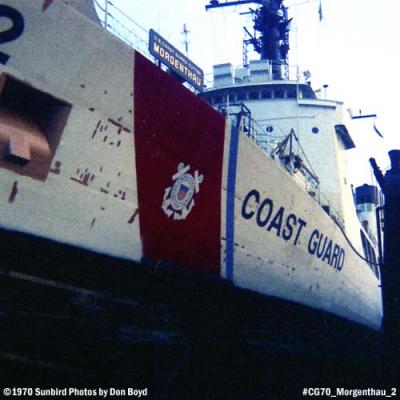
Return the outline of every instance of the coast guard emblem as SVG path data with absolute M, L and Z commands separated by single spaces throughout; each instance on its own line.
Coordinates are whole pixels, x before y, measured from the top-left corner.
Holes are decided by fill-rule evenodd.
M 200 183 L 203 183 L 204 176 L 199 174 L 198 170 L 195 171 L 193 175 L 187 172 L 190 170 L 190 165 L 184 165 L 184 163 L 178 163 L 177 172 L 172 177 L 173 185 L 165 189 L 165 191 L 161 208 L 168 217 L 172 216 L 174 220 L 185 220 L 195 204 L 194 199 L 194 195 L 200 191 Z

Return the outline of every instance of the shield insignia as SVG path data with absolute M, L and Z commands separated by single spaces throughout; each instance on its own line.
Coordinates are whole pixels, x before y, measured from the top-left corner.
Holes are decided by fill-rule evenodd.
M 194 199 L 194 195 L 200 191 L 200 185 L 205 177 L 196 170 L 193 175 L 189 173 L 190 165 L 185 166 L 184 163 L 178 163 L 178 170 L 172 177 L 173 185 L 165 189 L 162 205 L 162 208 L 165 214 L 169 217 L 173 217 L 174 220 L 182 220 L 186 219 L 195 204 Z

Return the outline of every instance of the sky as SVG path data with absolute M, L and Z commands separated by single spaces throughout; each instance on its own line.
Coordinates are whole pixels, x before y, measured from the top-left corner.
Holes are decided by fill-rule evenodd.
M 299 0 L 287 0 L 283 3 L 289 7 L 289 14 L 293 19 L 290 35 L 291 47 L 289 54 L 289 64 L 298 65 L 301 71 L 310 70 L 313 89 L 318 89 L 327 83 L 327 98 L 343 101 L 346 109 L 351 109 L 354 114 L 377 114 L 377 119 L 351 120 L 347 124 L 357 148 L 347 152 L 353 182 L 356 186 L 366 182 L 371 184 L 371 172 L 368 162 L 369 157 L 375 157 L 383 170 L 391 166 L 386 151 L 396 148 L 400 149 L 399 105 L 400 83 L 399 71 L 400 67 L 400 24 L 398 20 L 399 0 Z M 252 26 L 247 16 L 239 14 L 248 10 L 252 5 L 214 9 L 206 12 L 205 7 L 209 0 L 112 0 L 116 7 L 126 13 L 135 23 L 130 23 L 131 28 L 139 38 L 137 44 L 146 49 L 147 30 L 152 28 L 183 52 L 185 52 L 183 29 L 185 23 L 189 32 L 189 58 L 204 70 L 206 79 L 211 76 L 213 64 L 231 62 L 235 67 L 242 63 L 243 25 Z M 373 129 L 374 123 L 385 139 L 380 138 Z M 322 21 L 318 13 L 320 2 L 322 6 Z M 109 10 L 117 16 L 117 11 Z

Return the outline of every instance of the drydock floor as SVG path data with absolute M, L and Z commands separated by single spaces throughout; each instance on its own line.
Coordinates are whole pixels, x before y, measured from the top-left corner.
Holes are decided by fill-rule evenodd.
M 384 353 L 382 335 L 334 317 L 285 302 L 269 299 L 236 289 L 218 281 L 196 277 L 160 267 L 137 265 L 9 232 L 0 232 L 2 247 L 0 278 L 0 366 L 2 387 L 120 389 L 122 395 L 128 388 L 145 390 L 143 398 L 158 399 L 305 399 L 304 388 L 330 388 L 333 395 L 336 388 L 355 389 L 386 389 L 388 396 L 400 381 L 399 352 Z M 126 396 L 109 396 L 109 398 L 136 398 L 125 392 Z

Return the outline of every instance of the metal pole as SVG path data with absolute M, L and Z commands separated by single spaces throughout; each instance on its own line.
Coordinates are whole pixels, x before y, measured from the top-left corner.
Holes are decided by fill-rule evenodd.
M 108 0 L 105 0 L 105 18 L 104 20 L 105 26 L 106 31 L 108 27 Z
M 380 206 L 376 208 L 376 217 L 377 235 L 378 243 L 379 261 L 379 265 L 381 270 L 382 270 L 383 264 L 383 258 L 382 237 L 382 227 L 381 223 L 382 217 L 382 212 L 384 211 L 384 207 Z
M 296 118 L 297 142 L 298 146 L 297 153 L 300 154 L 300 113 L 299 102 L 300 90 L 299 86 L 300 74 L 300 70 L 298 64 L 296 67 Z

